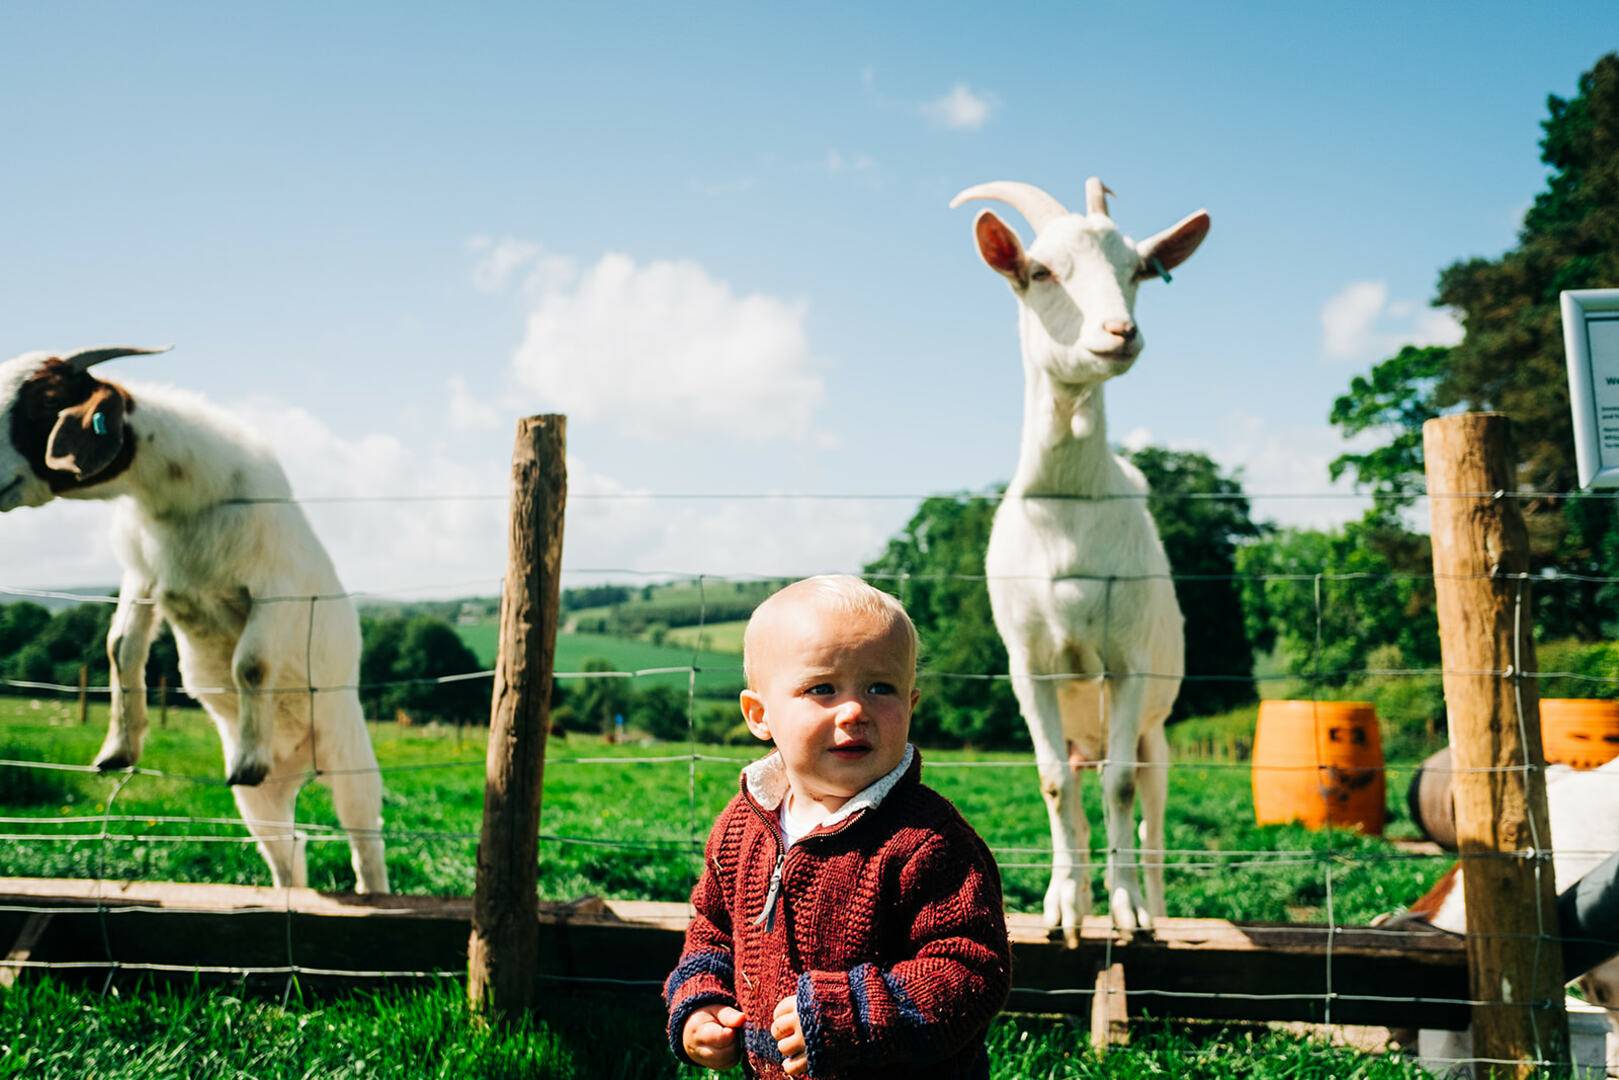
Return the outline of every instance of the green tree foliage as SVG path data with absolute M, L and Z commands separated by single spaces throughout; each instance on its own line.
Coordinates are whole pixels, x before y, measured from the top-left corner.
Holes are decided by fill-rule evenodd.
M 1237 555 L 1248 635 L 1260 649 L 1279 646 L 1291 672 L 1319 686 L 1341 686 L 1372 666 L 1371 654 L 1382 646 L 1383 663 L 1400 668 L 1438 667 L 1438 637 L 1432 585 L 1427 538 L 1370 517 L 1331 531 L 1286 529 L 1242 547 Z
M 578 720 L 579 730 L 610 734 L 615 730 L 614 717 L 620 715 L 628 716 L 635 693 L 628 678 L 607 677 L 581 680 L 577 688 L 570 694 L 570 705 Z M 582 670 L 586 672 L 612 672 L 618 670 L 611 661 L 603 658 L 594 657 L 583 660 Z
M 1261 536 L 1261 529 L 1251 520 L 1250 507 L 1238 477 L 1222 475 L 1216 463 L 1201 453 L 1146 447 L 1130 455 L 1150 484 L 1149 505 L 1174 574 L 1177 599 L 1185 617 L 1186 673 L 1172 719 L 1219 712 L 1256 699 L 1253 679 L 1253 646 L 1248 637 L 1238 584 L 1234 580 L 1238 544 Z
M 1449 348 L 1405 346 L 1398 354 L 1375 365 L 1367 376 L 1354 376 L 1347 393 L 1335 399 L 1328 418 L 1347 438 L 1370 431 L 1384 434 L 1389 439 L 1384 445 L 1359 453 L 1344 453 L 1330 463 L 1329 470 L 1334 482 L 1349 472 L 1358 486 L 1371 490 L 1377 497 L 1372 510 L 1380 518 L 1392 520 L 1400 509 L 1414 502 L 1413 491 L 1421 491 L 1423 482 L 1422 425 L 1443 413 L 1437 398 L 1438 387 L 1447 370 Z
M 86 668 L 90 685 L 105 686 L 110 679 L 106 640 L 114 609 L 107 603 L 83 603 L 54 612 L 32 602 L 19 602 L 0 606 L 0 678 L 77 687 L 81 665 Z M 156 636 L 149 653 L 145 677 L 149 688 L 154 690 L 165 677 L 173 693 L 178 694 L 181 681 L 178 669 L 178 658 L 172 637 L 165 629 Z M 36 694 L 36 690 L 20 689 L 19 693 Z
M 921 635 L 922 698 L 913 719 L 912 739 L 925 744 L 1015 745 L 1023 742 L 1025 730 L 1008 683 L 1002 680 L 927 677 L 928 672 L 989 675 L 1007 672 L 1007 655 L 992 623 L 984 575 L 984 557 L 995 506 L 994 501 L 927 498 L 899 534 L 890 539 L 883 555 L 864 569 L 877 585 L 897 595 L 906 606 Z
M 416 719 L 478 724 L 487 724 L 490 706 L 490 683 L 484 678 L 438 684 L 432 681 L 444 676 L 466 674 L 479 670 L 478 660 L 445 619 L 428 613 L 410 617 L 362 617 L 361 695 L 368 711 L 380 718 L 389 718 L 400 708 Z
M 1389 442 L 1369 452 L 1342 455 L 1331 465 L 1334 478 L 1351 471 L 1358 483 L 1384 494 L 1407 491 L 1422 482 L 1421 426 L 1427 419 L 1458 408 L 1503 411 L 1513 419 L 1522 486 L 1545 492 L 1569 491 L 1577 485 L 1559 303 L 1561 290 L 1619 285 L 1619 55 L 1608 54 L 1580 78 L 1575 98 L 1550 97 L 1540 155 L 1551 173 L 1527 214 L 1516 247 L 1496 259 L 1473 258 L 1453 264 L 1440 273 L 1435 303 L 1455 308 L 1466 330 L 1463 342 L 1449 348 L 1406 348 L 1361 377 L 1334 404 L 1330 418 L 1346 435 L 1382 430 Z M 1546 497 L 1524 501 L 1532 548 L 1532 569 L 1561 571 L 1563 575 L 1537 584 L 1537 628 L 1544 637 L 1601 638 L 1612 630 L 1619 604 L 1619 587 L 1597 579 L 1619 576 L 1619 519 L 1613 501 Z M 1402 499 L 1379 501 L 1380 527 L 1389 528 Z
M 923 696 L 913 723 L 913 736 L 924 743 L 965 743 L 982 746 L 1020 745 L 1027 736 L 1007 681 L 950 676 L 1006 673 L 1008 660 L 991 618 L 982 564 L 995 509 L 992 500 L 926 499 L 901 532 L 890 540 L 882 557 L 865 567 L 865 573 L 904 601 L 921 634 L 924 677 Z M 1148 448 L 1131 455 L 1154 489 L 1149 505 L 1169 555 L 1186 624 L 1187 674 L 1220 677 L 1188 680 L 1182 687 L 1175 718 L 1217 711 L 1254 698 L 1253 658 L 1234 575 L 1237 542 L 1259 535 L 1238 478 L 1222 475 L 1215 463 L 1202 454 Z

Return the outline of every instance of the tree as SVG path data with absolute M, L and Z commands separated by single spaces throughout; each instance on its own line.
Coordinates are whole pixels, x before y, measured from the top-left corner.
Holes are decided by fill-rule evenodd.
M 1420 425 L 1427 419 L 1458 408 L 1501 411 L 1513 418 L 1522 487 L 1548 493 L 1567 491 L 1577 485 L 1559 303 L 1561 290 L 1609 286 L 1619 282 L 1619 55 L 1608 54 L 1580 78 L 1574 99 L 1549 98 L 1540 158 L 1551 169 L 1548 182 L 1525 217 L 1516 247 L 1496 259 L 1473 258 L 1449 266 L 1439 275 L 1436 304 L 1454 307 L 1466 329 L 1462 342 L 1447 349 L 1409 347 L 1374 367 L 1369 377 L 1358 377 L 1334 404 L 1330 418 L 1346 435 L 1380 429 L 1388 432 L 1389 443 L 1365 454 L 1344 454 L 1331 465 L 1334 478 L 1352 470 L 1358 483 L 1384 495 L 1409 490 L 1422 478 Z M 1589 639 L 1607 636 L 1619 606 L 1619 587 L 1598 579 L 1619 576 L 1619 518 L 1612 500 L 1562 498 L 1549 494 L 1523 503 L 1530 535 L 1532 569 L 1565 573 L 1536 587 L 1537 627 L 1543 637 L 1578 636 Z M 1372 514 L 1392 515 L 1402 500 L 1380 502 Z
M 1401 568 L 1428 563 L 1427 538 L 1407 532 L 1398 525 L 1367 519 L 1330 531 L 1287 529 L 1242 547 L 1237 556 L 1250 639 L 1263 649 L 1279 645 L 1291 673 L 1324 686 L 1341 686 L 1367 669 L 1373 650 L 1395 646 L 1403 668 L 1439 666 L 1437 623 L 1431 577 Z
M 580 730 L 612 735 L 615 729 L 614 717 L 628 713 L 633 692 L 628 679 L 612 677 L 584 679 L 570 695 L 570 703 L 579 721 Z M 613 672 L 618 670 L 610 660 L 598 657 L 584 659 L 582 666 L 583 672 Z
M 371 634 L 359 662 L 361 683 L 372 688 L 385 713 L 401 708 L 415 716 L 485 725 L 489 714 L 489 681 L 478 678 L 448 682 L 431 682 L 447 675 L 464 675 L 479 669 L 478 659 L 450 624 L 436 615 L 417 615 L 411 619 L 378 619 L 371 623 Z
M 1239 586 L 1235 580 L 1237 544 L 1259 537 L 1262 530 L 1251 520 L 1250 507 L 1238 477 L 1222 475 L 1216 463 L 1202 453 L 1146 447 L 1130 455 L 1132 462 L 1143 471 L 1150 485 L 1149 505 L 1174 574 L 1177 599 L 1185 617 L 1186 673 L 1173 713 L 1173 719 L 1222 711 L 1256 699 L 1253 679 L 1253 647 L 1247 634 Z

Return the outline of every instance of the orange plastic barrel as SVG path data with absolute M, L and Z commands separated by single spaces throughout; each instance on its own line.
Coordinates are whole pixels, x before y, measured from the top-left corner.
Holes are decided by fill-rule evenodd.
M 1540 701 L 1540 712 L 1543 751 L 1547 763 L 1563 763 L 1578 769 L 1593 769 L 1619 756 L 1619 701 L 1601 699 L 1549 698 Z
M 1298 822 L 1314 829 L 1328 825 L 1354 828 L 1373 835 L 1382 835 L 1385 823 L 1385 774 L 1379 727 L 1374 707 L 1370 702 L 1269 700 L 1261 702 L 1253 751 L 1252 785 L 1255 816 L 1259 825 Z

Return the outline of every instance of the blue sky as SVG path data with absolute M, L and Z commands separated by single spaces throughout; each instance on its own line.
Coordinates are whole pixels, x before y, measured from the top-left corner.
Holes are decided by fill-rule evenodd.
M 11 5 L 0 18 L 0 354 L 101 342 L 177 343 L 172 355 L 109 365 L 108 377 L 181 384 L 242 412 L 278 446 L 301 495 L 503 493 L 513 419 L 535 411 L 568 412 L 574 491 L 569 520 L 570 567 L 784 575 L 857 567 L 910 512 L 909 502 L 685 502 L 624 497 L 668 492 L 922 492 L 984 487 L 1010 475 L 1022 396 L 1012 298 L 971 249 L 968 211 L 945 208 L 958 189 L 998 177 L 1036 182 L 1073 206 L 1091 173 L 1115 189 L 1114 218 L 1137 238 L 1207 206 L 1211 238 L 1169 285 L 1144 288 L 1136 312 L 1148 343 L 1141 362 L 1107 390 L 1111 436 L 1208 451 L 1260 493 L 1323 493 L 1336 443 L 1324 417 L 1348 379 L 1404 340 L 1442 340 L 1456 328 L 1427 306 L 1439 268 L 1461 257 L 1499 254 L 1544 177 L 1536 146 L 1547 93 L 1572 94 L 1578 74 L 1619 42 L 1600 4 L 1031 5 L 992 14 L 981 5 L 217 5 Z M 351 587 L 407 593 L 466 583 L 490 592 L 500 571 L 504 533 L 497 501 L 320 505 L 311 510 Z M 114 579 L 103 506 L 56 505 L 0 520 L 1 585 L 59 585 Z M 1260 500 L 1259 516 L 1320 524 L 1358 513 L 1357 501 Z

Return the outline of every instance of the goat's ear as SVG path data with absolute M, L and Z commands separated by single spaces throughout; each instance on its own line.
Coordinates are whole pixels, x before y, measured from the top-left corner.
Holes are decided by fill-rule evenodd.
M 92 478 L 109 467 L 122 451 L 126 432 L 124 395 L 113 387 L 102 382 L 83 403 L 60 411 L 47 441 L 45 463 L 48 468 L 71 473 L 82 480 Z
M 1205 239 L 1210 227 L 1210 218 L 1207 210 L 1199 210 L 1171 227 L 1141 242 L 1136 246 L 1141 262 L 1138 279 L 1158 277 L 1162 271 L 1171 270 L 1188 259 Z
M 983 210 L 976 217 L 973 224 L 975 240 L 981 257 L 989 267 L 1019 285 L 1027 284 L 1027 262 L 1022 245 L 1016 234 L 991 211 Z

